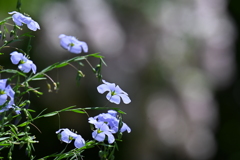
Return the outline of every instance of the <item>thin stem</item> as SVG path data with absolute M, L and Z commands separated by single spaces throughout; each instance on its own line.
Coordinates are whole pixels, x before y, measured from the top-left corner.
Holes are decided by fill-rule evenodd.
M 85 60 L 89 65 L 93 70 L 94 68 L 91 64 L 86 58 Z
M 70 63 L 67 63 L 76 70 L 79 71 L 75 66 Z
M 47 74 L 43 73 L 44 75 L 45 76 L 52 82 L 55 87 L 54 86 L 54 90 L 57 90 L 57 85 L 55 81 L 49 76 Z

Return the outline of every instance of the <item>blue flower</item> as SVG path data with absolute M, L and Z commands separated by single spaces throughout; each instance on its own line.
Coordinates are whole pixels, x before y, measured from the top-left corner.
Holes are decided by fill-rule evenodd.
M 36 65 L 34 63 L 21 53 L 19 53 L 16 51 L 15 51 L 10 54 L 11 56 L 11 60 L 13 64 L 18 64 L 20 61 L 20 64 L 18 66 L 19 69 L 25 73 L 31 72 L 29 71 L 32 70 L 35 75 L 36 71 Z
M 4 112 L 10 109 L 11 108 L 13 108 L 17 114 L 20 114 L 20 110 L 19 108 L 15 106 L 14 101 L 14 97 L 15 93 L 9 84 L 8 86 L 7 83 L 7 79 L 0 79 L 0 105 L 1 107 L 0 112 Z
M 129 98 L 127 93 L 122 90 L 118 85 L 116 87 L 115 83 L 111 83 L 107 82 L 104 80 L 101 81 L 105 84 L 102 84 L 97 87 L 98 92 L 102 94 L 107 91 L 109 92 L 106 96 L 107 99 L 111 102 L 116 104 L 120 104 L 120 98 L 122 99 L 125 104 L 129 104 L 131 102 L 130 98 Z
M 108 126 L 108 125 L 103 122 L 96 122 L 98 123 L 94 123 L 96 130 L 95 129 L 92 133 L 92 137 L 96 140 L 100 142 L 104 141 L 107 135 L 108 139 L 108 143 L 110 144 L 114 142 L 115 140 L 115 139 L 111 131 Z
M 131 130 L 124 122 L 120 122 L 122 123 L 121 129 L 119 129 L 120 124 L 119 126 L 120 121 L 117 117 L 117 112 L 113 110 L 109 110 L 108 113 L 102 113 L 94 117 L 89 117 L 88 121 L 89 123 L 94 125 L 96 129 L 92 133 L 92 137 L 96 140 L 100 142 L 104 141 L 107 135 L 108 139 L 108 141 L 110 144 L 114 142 L 115 140 L 113 134 L 117 133 L 119 130 L 119 132 L 123 132 L 127 131 L 129 134 L 131 131 Z
M 97 116 L 96 116 L 93 118 L 99 121 L 97 122 L 105 122 L 109 127 L 112 131 L 112 133 L 117 133 L 119 130 L 119 124 L 120 122 L 118 118 L 117 117 L 117 112 L 113 110 L 109 110 L 108 113 L 102 113 Z M 129 134 L 131 131 L 130 127 L 126 124 L 127 123 L 121 122 L 122 124 L 122 128 L 121 126 L 120 132 L 125 132 L 126 130 Z
M 57 132 L 55 133 L 60 135 L 60 140 L 66 143 L 71 143 L 72 140 L 75 140 L 74 145 L 76 148 L 80 148 L 84 146 L 85 146 L 85 140 L 80 136 L 82 135 L 79 135 L 75 133 L 74 133 L 68 129 L 66 128 L 64 129 L 58 129 L 60 130 L 56 131 Z
M 82 49 L 84 52 L 88 52 L 88 47 L 86 43 L 82 41 L 77 40 L 75 37 L 71 36 L 67 36 L 63 34 L 62 34 L 59 36 L 60 40 L 60 45 L 65 49 L 72 53 L 78 54 L 82 52 Z
M 22 23 L 26 24 L 29 29 L 35 31 L 38 29 L 40 29 L 40 28 L 39 24 L 30 17 L 28 17 L 18 12 L 14 11 L 13 12 L 9 12 L 9 14 L 13 14 L 12 18 L 16 25 L 21 26 L 24 24 Z
M 3 105 L 6 101 L 8 96 L 6 88 L 6 85 L 7 79 L 1 79 L 0 82 L 0 105 Z

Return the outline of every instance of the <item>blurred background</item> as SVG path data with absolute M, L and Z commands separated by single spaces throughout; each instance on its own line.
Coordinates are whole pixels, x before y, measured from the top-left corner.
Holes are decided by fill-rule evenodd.
M 22 0 L 22 12 L 28 14 L 40 24 L 41 30 L 33 33 L 37 36 L 32 41 L 33 48 L 30 55 L 32 59 L 37 66 L 39 71 L 51 64 L 71 58 L 75 56 L 60 47 L 58 35 L 62 34 L 71 35 L 88 44 L 90 53 L 101 52 L 108 66 L 102 68 L 103 79 L 118 84 L 123 90 L 127 92 L 132 100 L 130 104 L 117 106 L 111 103 L 108 107 L 119 107 L 128 114 L 123 117 L 124 122 L 128 124 L 132 130 L 130 134 L 124 133 L 123 142 L 119 144 L 120 151 L 116 151 L 116 160 L 240 160 L 240 81 L 239 77 L 240 57 L 239 31 L 240 15 L 240 1 L 236 0 L 111 0 Z M 50 72 L 49 76 L 60 83 L 60 89 L 56 92 L 48 92 L 47 81 L 32 83 L 33 88 L 39 86 L 44 95 L 39 98 L 32 94 L 30 108 L 40 111 L 48 107 L 47 112 L 58 110 L 73 105 L 78 107 L 103 106 L 107 103 L 105 96 L 97 93 L 96 87 L 100 84 L 87 64 L 81 69 L 85 75 L 78 86 L 75 79 L 77 73 L 72 67 L 68 67 Z M 41 143 L 35 145 L 37 158 L 62 150 L 66 145 L 59 142 L 55 134 L 59 127 L 58 116 L 39 120 L 34 123 L 42 133 L 33 127 L 32 131 Z M 74 129 L 87 140 L 91 139 L 91 132 L 87 120 L 87 116 L 73 113 L 63 113 L 61 116 L 60 127 Z M 7 12 L 16 10 L 16 0 L 0 0 L 0 20 L 8 16 Z M 6 54 L 0 60 L 5 67 L 15 68 L 7 58 L 13 49 L 4 49 L 0 51 Z M 92 149 L 84 153 L 86 160 L 98 159 L 98 150 Z M 24 150 L 16 148 L 18 154 L 14 159 L 26 159 Z M 19 48 L 25 49 L 27 45 L 27 40 L 12 44 Z M 89 61 L 95 66 L 99 61 L 93 58 Z M 89 112 L 90 116 L 95 116 L 100 112 Z M 29 31 L 25 26 L 24 31 Z M 73 147 L 72 143 L 69 148 Z

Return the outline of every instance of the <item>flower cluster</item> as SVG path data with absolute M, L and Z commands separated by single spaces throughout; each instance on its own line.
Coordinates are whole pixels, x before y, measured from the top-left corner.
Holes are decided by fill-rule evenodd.
M 11 108 L 13 108 L 17 114 L 20 114 L 20 112 L 19 108 L 15 106 L 14 101 L 14 97 L 15 93 L 9 84 L 8 86 L 7 83 L 7 79 L 0 79 L 0 112 L 4 112 L 10 109 Z M 8 100 L 9 99 L 11 100 Z
M 60 137 L 60 140 L 66 143 L 71 143 L 72 140 L 75 140 L 74 144 L 76 148 L 80 148 L 84 146 L 85 146 L 85 140 L 80 136 L 82 135 L 79 135 L 75 133 L 74 133 L 68 129 L 66 128 L 64 129 L 58 129 L 60 130 L 56 131 L 56 135 L 57 133 Z
M 36 65 L 34 63 L 21 53 L 19 53 L 16 51 L 15 51 L 10 54 L 11 56 L 11 60 L 13 64 L 18 64 L 20 61 L 20 64 L 18 66 L 19 69 L 25 73 L 31 72 L 29 71 L 32 70 L 35 75 L 36 71 Z
M 82 52 L 82 49 L 84 52 L 88 52 L 88 47 L 86 43 L 82 41 L 77 40 L 75 37 L 71 36 L 67 36 L 63 34 L 61 34 L 60 36 L 59 34 L 60 41 L 60 45 L 65 49 L 72 53 L 78 54 Z
M 40 29 L 40 27 L 38 23 L 35 21 L 31 19 L 33 18 L 24 15 L 18 12 L 14 11 L 13 12 L 9 12 L 9 14 L 13 14 L 12 17 L 12 18 L 16 25 L 21 26 L 24 24 L 26 24 L 29 29 L 35 31 L 38 29 Z
M 91 117 L 88 119 L 90 124 L 92 124 L 95 126 L 96 130 L 93 131 L 92 136 L 94 139 L 100 142 L 104 141 L 107 135 L 108 139 L 108 143 L 110 144 L 114 142 L 115 140 L 113 134 L 119 132 L 123 132 L 127 131 L 129 134 L 131 131 L 131 130 L 127 124 L 123 122 L 119 122 L 121 121 L 117 118 L 117 112 L 113 110 L 109 110 L 108 113 L 102 113 L 94 117 Z M 121 128 L 118 127 L 120 126 Z M 119 124 L 120 123 L 122 124 Z
M 107 93 L 106 98 L 111 102 L 116 104 L 120 104 L 120 99 L 122 99 L 125 104 L 129 104 L 131 102 L 130 98 L 129 98 L 127 93 L 122 90 L 118 85 L 115 85 L 115 83 L 111 83 L 107 82 L 104 80 L 101 81 L 105 84 L 102 84 L 97 87 L 98 92 L 102 94 L 107 91 L 108 91 L 108 95 Z

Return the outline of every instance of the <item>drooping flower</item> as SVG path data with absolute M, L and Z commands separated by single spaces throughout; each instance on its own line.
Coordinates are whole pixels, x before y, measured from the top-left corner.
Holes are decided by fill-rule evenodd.
M 122 99 L 125 104 L 129 104 L 131 102 L 130 98 L 129 98 L 127 93 L 122 90 L 118 85 L 115 85 L 115 83 L 111 83 L 107 82 L 104 80 L 101 81 L 105 84 L 102 84 L 97 87 L 98 92 L 102 94 L 107 91 L 108 91 L 108 95 L 107 93 L 106 98 L 111 102 L 116 104 L 120 104 L 120 99 Z
M 85 140 L 80 136 L 82 135 L 79 135 L 75 133 L 74 133 L 68 129 L 66 128 L 62 129 L 58 129 L 60 130 L 56 131 L 57 132 L 55 133 L 60 135 L 60 140 L 66 143 L 71 143 L 72 140 L 76 140 L 74 141 L 74 145 L 76 148 L 80 148 L 84 146 L 85 146 Z
M 35 75 L 36 71 L 36 65 L 34 63 L 21 53 L 19 53 L 16 51 L 15 51 L 10 54 L 11 56 L 11 58 L 10 58 L 13 64 L 17 64 L 15 65 L 19 64 L 18 67 L 19 69 L 25 73 L 31 72 L 29 71 L 32 70 Z M 20 65 L 19 63 L 20 61 Z
M 13 108 L 17 114 L 20 114 L 20 110 L 16 105 L 15 107 L 14 101 L 14 97 L 15 93 L 9 84 L 8 86 L 7 83 L 7 79 L 0 79 L 0 107 L 1 105 L 0 113 L 3 112 L 4 112 L 10 109 L 11 108 Z M 9 99 L 11 100 L 8 100 Z
M 64 34 L 60 34 L 62 35 L 59 35 L 60 41 L 60 45 L 65 49 L 72 53 L 78 54 L 82 52 L 82 49 L 84 52 L 88 52 L 88 46 L 85 42 L 77 40 L 76 38 L 72 36 L 68 36 Z
M 12 18 L 16 25 L 21 26 L 24 24 L 26 24 L 29 29 L 35 31 L 38 29 L 40 29 L 40 28 L 39 24 L 30 17 L 24 15 L 18 12 L 14 11 L 13 12 L 9 12 L 9 14 L 13 14 L 12 17 Z
M 95 129 L 92 133 L 92 137 L 96 140 L 100 142 L 104 141 L 107 135 L 108 139 L 108 143 L 110 144 L 114 142 L 115 140 L 115 139 L 111 131 L 108 126 L 108 125 L 103 122 L 98 122 L 94 124 L 96 129 L 96 131 Z

